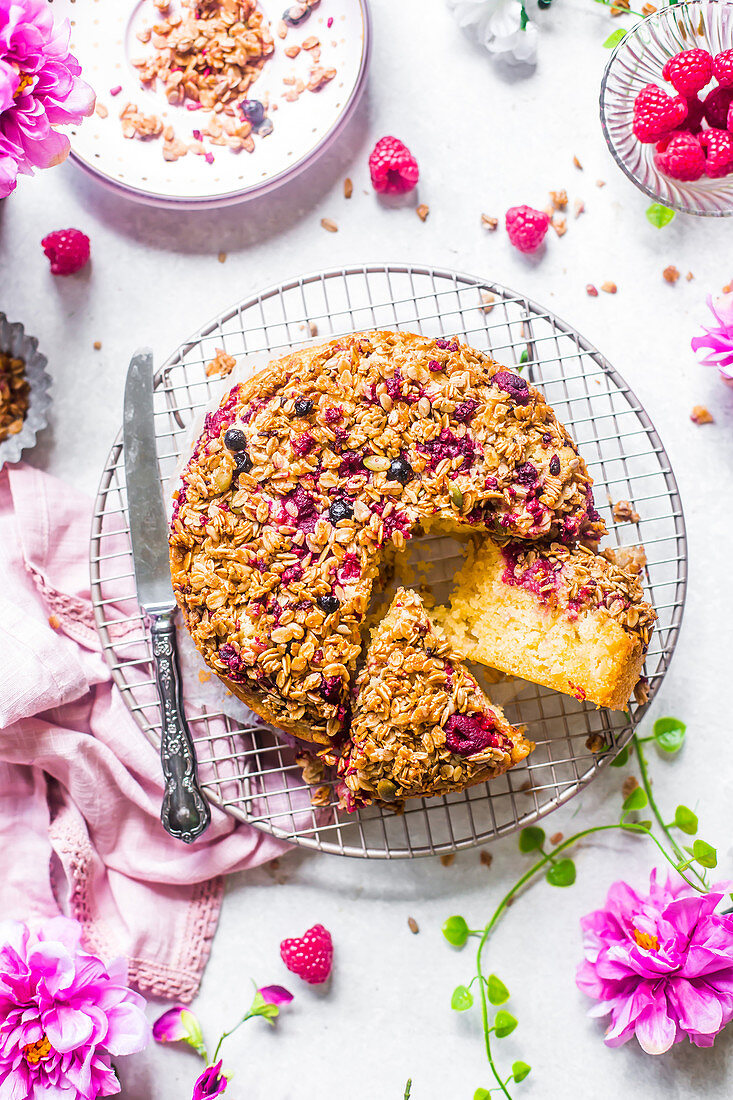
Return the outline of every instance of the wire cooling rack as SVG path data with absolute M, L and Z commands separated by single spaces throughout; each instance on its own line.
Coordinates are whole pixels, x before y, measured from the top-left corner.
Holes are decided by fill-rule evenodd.
M 278 354 L 310 341 L 315 330 L 322 339 L 368 328 L 399 328 L 432 336 L 456 336 L 525 373 L 537 385 L 574 436 L 594 478 L 596 502 L 610 530 L 606 545 L 643 545 L 647 554 L 646 587 L 659 617 L 645 661 L 651 701 L 669 666 L 682 618 L 686 581 L 686 541 L 682 506 L 666 452 L 643 407 L 611 365 L 574 330 L 528 298 L 500 286 L 452 271 L 413 266 L 367 264 L 312 274 L 263 291 L 222 314 L 179 347 L 156 375 L 155 408 L 161 479 L 166 500 L 173 491 L 182 454 L 188 448 L 191 423 L 211 401 L 217 379 L 206 378 L 205 366 L 222 347 L 231 355 Z M 242 718 L 215 679 L 204 701 L 199 690 L 209 674 L 186 667 L 183 678 L 187 715 L 197 749 L 201 779 L 208 798 L 236 818 L 299 845 L 337 854 L 375 858 L 397 858 L 443 853 L 489 841 L 531 823 L 577 794 L 629 739 L 646 706 L 632 702 L 627 713 L 602 710 L 524 681 L 511 680 L 492 685 L 490 691 L 512 722 L 525 722 L 537 747 L 523 765 L 489 783 L 458 794 L 408 801 L 400 815 L 373 806 L 350 815 L 339 809 L 330 791 L 321 790 L 316 807 L 294 761 L 296 749 L 258 720 Z M 96 502 L 91 545 L 92 596 L 104 650 L 116 682 L 136 722 L 153 744 L 160 744 L 160 720 L 147 631 L 138 608 L 130 547 L 122 442 L 119 436 L 108 457 Z M 412 545 L 412 555 L 436 571 L 436 595 L 442 598 L 455 566 L 456 547 L 423 538 Z M 628 499 L 640 517 L 637 523 L 614 524 L 612 503 Z

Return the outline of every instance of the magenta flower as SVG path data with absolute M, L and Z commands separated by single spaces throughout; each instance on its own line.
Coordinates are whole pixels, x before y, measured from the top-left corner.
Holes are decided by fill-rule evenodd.
M 589 1012 L 590 1016 L 611 1016 L 605 1039 L 609 1046 L 621 1046 L 635 1034 L 644 1052 L 661 1055 L 686 1036 L 697 1046 L 712 1046 L 715 1035 L 733 1018 L 733 916 L 713 912 L 725 894 L 716 891 L 700 896 L 681 880 L 660 885 L 652 871 L 649 894 L 642 897 L 623 881 L 610 887 L 605 906 L 582 919 L 585 960 L 577 970 L 577 987 L 600 1002 Z
M 289 1003 L 293 1001 L 293 996 L 288 990 L 281 986 L 277 985 L 273 985 L 260 988 L 258 992 L 266 1003 L 278 1006 Z
M 144 1014 L 144 1000 L 127 988 L 127 965 L 121 958 L 108 965 L 80 949 L 81 927 L 77 922 L 60 916 L 28 926 L 19 922 L 0 923 L 0 1097 L 4 1100 L 25 1100 L 46 1095 L 70 1100 L 89 1100 L 118 1093 L 121 1089 L 109 1057 L 140 1052 L 149 1040 L 149 1027 Z
M 206 1068 L 195 1083 L 192 1100 L 209 1100 L 222 1094 L 227 1088 L 227 1079 L 221 1074 L 222 1060 L 214 1065 Z
M 187 1040 L 191 1035 L 190 1021 L 199 1024 L 195 1016 L 184 1005 L 177 1005 L 166 1011 L 154 1022 L 152 1031 L 153 1037 L 156 1041 L 161 1043 Z
M 704 335 L 695 337 L 691 340 L 692 350 L 696 352 L 700 349 L 708 349 L 708 353 L 699 360 L 704 365 L 717 367 L 726 384 L 733 385 L 733 292 L 728 292 L 714 300 L 708 295 L 707 303 L 717 323 L 709 328 L 703 326 Z
M 17 173 L 32 174 L 35 168 L 45 168 L 59 163 L 69 154 L 69 138 L 54 129 L 59 125 L 79 122 L 93 111 L 95 100 L 93 91 L 80 77 L 81 69 L 76 59 L 69 51 L 70 25 L 66 18 L 55 24 L 49 0 L 0 0 L 0 198 L 5 197 L 15 188 Z

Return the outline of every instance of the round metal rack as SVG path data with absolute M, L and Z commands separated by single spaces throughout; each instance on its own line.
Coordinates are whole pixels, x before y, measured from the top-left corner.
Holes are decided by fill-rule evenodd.
M 156 374 L 155 404 L 160 470 L 166 500 L 171 497 L 182 455 L 188 447 L 191 422 L 210 402 L 219 380 L 206 376 L 205 367 L 220 347 L 233 356 L 278 355 L 309 341 L 371 328 L 398 328 L 432 336 L 456 336 L 508 366 L 525 370 L 572 433 L 594 477 L 596 503 L 609 527 L 608 545 L 643 545 L 646 553 L 645 585 L 659 616 L 646 659 L 649 701 L 655 696 L 670 663 L 682 619 L 686 581 L 686 537 L 681 502 L 666 452 L 649 418 L 632 391 L 599 352 L 569 326 L 525 296 L 469 275 L 411 265 L 365 264 L 311 274 L 268 289 L 235 305 L 180 345 Z M 183 677 L 187 714 L 197 748 L 201 778 L 209 800 L 237 818 L 296 844 L 330 853 L 371 858 L 401 858 L 444 853 L 486 842 L 529 824 L 569 800 L 590 782 L 626 742 L 648 705 L 631 702 L 627 712 L 610 712 L 520 680 L 491 685 L 491 693 L 512 722 L 525 722 L 537 747 L 524 764 L 490 783 L 457 794 L 408 801 L 400 814 L 374 807 L 348 815 L 333 799 L 316 807 L 296 765 L 294 747 L 260 721 L 245 723 L 233 716 L 223 685 L 215 706 L 200 699 L 198 671 Z M 96 502 L 91 545 L 92 596 L 104 650 L 116 682 L 137 724 L 154 745 L 160 742 L 160 719 L 147 634 L 137 602 L 130 547 L 122 441 L 118 436 L 104 470 Z M 453 574 L 449 548 L 430 538 L 414 541 L 413 555 L 443 567 L 443 579 Z M 615 524 L 612 506 L 617 500 L 629 500 L 640 518 L 636 523 Z

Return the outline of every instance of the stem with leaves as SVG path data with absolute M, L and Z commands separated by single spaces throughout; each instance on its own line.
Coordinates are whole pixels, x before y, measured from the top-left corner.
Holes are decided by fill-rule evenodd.
M 502 898 L 483 929 L 471 929 L 462 916 L 451 916 L 443 926 L 443 935 L 454 947 L 462 948 L 471 937 L 479 939 L 476 957 L 476 972 L 468 986 L 458 986 L 452 995 L 451 1006 L 455 1011 L 465 1011 L 473 1006 L 474 998 L 470 987 L 478 981 L 486 1058 L 497 1086 L 490 1089 L 478 1088 L 473 1100 L 487 1100 L 494 1091 L 511 1100 L 510 1083 L 518 1083 L 529 1074 L 530 1068 L 525 1062 L 514 1062 L 511 1075 L 504 1079 L 496 1063 L 490 1037 L 504 1038 L 517 1027 L 517 1019 L 501 1008 L 491 1022 L 489 1005 L 498 1006 L 509 1000 L 509 991 L 496 975 L 485 976 L 483 959 L 488 940 L 500 920 L 518 893 L 542 871 L 550 884 L 559 887 L 571 886 L 576 879 L 575 863 L 566 856 L 557 858 L 590 835 L 620 830 L 650 838 L 664 858 L 694 891 L 705 894 L 709 887 L 704 873 L 698 868 L 715 867 L 718 853 L 701 839 L 683 851 L 670 830 L 676 828 L 689 835 L 697 833 L 697 816 L 685 806 L 678 805 L 673 822 L 666 823 L 653 796 L 643 744 L 653 739 L 662 753 L 675 754 L 684 741 L 685 727 L 678 719 L 662 718 L 655 723 L 653 734 L 646 738 L 633 738 L 639 762 L 641 784 L 636 783 L 625 797 L 618 822 L 587 827 L 545 851 L 545 831 L 536 825 L 525 829 L 519 835 L 519 846 L 521 853 L 540 852 L 540 857 L 513 885 Z M 631 819 L 629 815 L 641 810 L 648 805 L 668 847 L 653 833 L 653 821 Z M 616 767 L 623 766 L 629 759 L 628 749 L 624 749 L 611 764 Z M 688 868 L 694 878 L 687 877 Z

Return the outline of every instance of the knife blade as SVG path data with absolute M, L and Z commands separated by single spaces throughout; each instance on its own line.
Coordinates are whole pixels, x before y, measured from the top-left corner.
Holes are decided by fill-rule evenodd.
M 159 472 L 155 434 L 153 390 L 153 356 L 151 348 L 136 351 L 129 365 L 124 394 L 123 439 L 129 522 L 138 601 L 149 623 L 162 722 L 161 757 L 165 788 L 160 820 L 170 835 L 189 844 L 201 835 L 210 822 L 210 810 L 198 784 L 195 750 L 184 714 L 175 625 L 176 603 L 172 587 L 168 555 L 168 527 Z

